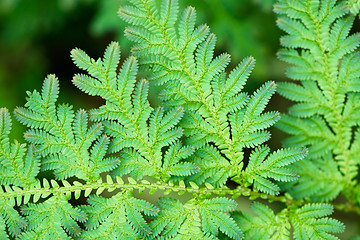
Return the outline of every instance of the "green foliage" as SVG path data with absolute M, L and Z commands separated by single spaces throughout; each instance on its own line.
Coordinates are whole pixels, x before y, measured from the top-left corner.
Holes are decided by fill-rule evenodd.
M 278 186 L 265 178 L 270 178 L 274 179 L 278 181 L 286 182 L 290 182 L 296 180 L 297 178 L 296 172 L 286 167 L 286 166 L 296 162 L 301 159 L 305 157 L 304 150 L 300 149 L 282 149 L 267 156 L 270 150 L 267 146 L 263 146 L 255 149 L 251 154 L 249 158 L 249 162 L 245 172 L 242 177 L 248 178 L 250 183 L 253 178 L 255 188 L 267 193 L 272 194 L 279 194 L 280 189 Z
M 24 135 L 25 139 L 30 143 L 34 145 L 39 156 L 43 157 L 42 166 L 42 170 L 55 170 L 54 173 L 57 179 L 65 179 L 74 176 L 89 181 L 97 181 L 100 173 L 114 169 L 119 163 L 119 159 L 110 157 L 104 158 L 106 152 L 109 144 L 109 139 L 106 135 L 101 135 L 103 127 L 102 124 L 95 124 L 88 129 L 88 118 L 87 113 L 83 110 L 79 110 L 75 115 L 71 106 L 64 104 L 56 106 L 56 102 L 59 90 L 58 81 L 55 76 L 51 75 L 45 79 L 41 94 L 36 91 L 32 93 L 28 92 L 28 101 L 24 107 L 19 107 L 15 109 L 15 114 L 20 122 L 30 128 Z M 72 162 L 67 160 L 72 158 Z
M 253 58 L 249 57 L 244 60 L 227 75 L 225 69 L 231 59 L 227 53 L 214 58 L 215 35 L 210 32 L 208 26 L 204 25 L 195 28 L 196 9 L 190 7 L 186 8 L 181 15 L 178 15 L 178 1 L 163 1 L 160 9 L 156 9 L 155 1 L 143 2 L 133 1 L 134 6 L 125 6 L 119 10 L 120 17 L 132 25 L 125 30 L 126 37 L 138 44 L 131 50 L 140 60 L 140 64 L 150 72 L 149 79 L 157 84 L 164 85 L 164 89 L 160 94 L 165 106 L 170 107 L 182 105 L 185 110 L 184 117 L 181 123 L 187 143 L 193 146 L 200 152 L 217 152 L 207 144 L 214 144 L 223 156 L 216 153 L 218 158 L 226 157 L 227 161 L 220 161 L 223 168 L 222 174 L 210 178 L 203 173 L 199 173 L 200 177 L 194 176 L 198 184 L 208 180 L 219 185 L 224 184 L 228 177 L 242 185 L 246 181 L 248 185 L 254 183 L 254 187 L 260 190 L 271 194 L 278 193 L 279 187 L 265 178 L 272 178 L 282 182 L 296 179 L 296 174 L 282 167 L 300 159 L 305 156 L 305 150 L 296 152 L 289 150 L 296 157 L 288 161 L 285 156 L 281 163 L 282 156 L 270 157 L 261 171 L 261 166 L 254 164 L 254 169 L 243 170 L 243 149 L 259 146 L 270 138 L 270 133 L 266 130 L 278 120 L 278 112 L 264 112 L 265 107 L 275 90 L 275 82 L 267 82 L 251 96 L 241 91 L 255 63 Z M 276 165 L 276 161 L 280 161 L 276 173 L 270 173 L 266 166 Z M 207 163 L 200 160 L 198 155 L 194 161 L 207 168 Z
M 215 239 L 219 232 L 219 230 L 224 233 L 232 239 L 241 239 L 243 235 L 240 229 L 235 222 L 227 213 L 236 209 L 236 201 L 225 198 L 217 197 L 218 198 L 206 199 L 194 199 L 188 202 L 184 205 L 179 200 L 168 198 L 161 198 L 158 203 L 161 208 L 158 218 L 150 224 L 152 225 L 153 231 L 151 238 L 155 238 L 161 236 L 165 239 L 171 238 L 180 239 Z
M 347 3 L 347 5 L 351 13 L 355 15 L 359 13 L 360 9 L 360 2 L 357 0 L 348 0 Z
M 269 207 L 265 205 L 258 202 L 254 202 L 251 206 L 251 210 L 258 216 L 254 216 L 247 212 L 234 212 L 234 218 L 239 224 L 242 228 L 246 235 L 250 239 L 289 239 L 290 231 L 290 225 L 286 216 L 287 211 L 285 211 L 276 215 Z
M 86 230 L 81 234 L 81 239 L 136 239 L 140 236 L 146 236 L 151 233 L 151 229 L 146 222 L 141 213 L 143 213 L 148 216 L 155 216 L 159 210 L 157 208 L 146 201 L 137 199 L 131 196 L 130 192 L 125 192 L 117 194 L 110 199 L 94 195 L 90 196 L 88 201 L 89 205 L 80 206 L 81 209 L 85 211 L 89 218 L 85 224 Z
M 230 62 L 230 54 L 215 55 L 216 38 L 207 25 L 195 26 L 196 12 L 192 6 L 181 12 L 177 0 L 131 0 L 132 5 L 120 7 L 119 14 L 129 25 L 125 31 L 126 36 L 136 44 L 132 49 L 133 55 L 121 61 L 119 44 L 113 41 L 106 49 L 103 57 L 96 60 L 78 48 L 71 51 L 73 62 L 84 72 L 73 76 L 73 84 L 86 94 L 103 98 L 103 105 L 93 109 L 75 111 L 69 104 L 57 104 L 60 83 L 54 75 L 49 75 L 45 80 L 41 91 L 28 92 L 27 104 L 14 110 L 17 119 L 29 129 L 23 135 L 28 144 L 10 143 L 11 118 L 7 109 L 0 108 L 0 233 L 7 239 L 274 239 L 338 239 L 334 234 L 344 231 L 344 223 L 328 217 L 333 211 L 333 206 L 322 202 L 332 200 L 341 192 L 350 200 L 350 210 L 355 210 L 360 195 L 355 178 L 357 174 L 359 139 L 357 109 L 358 53 L 354 52 L 360 41 L 357 34 L 347 37 L 354 18 L 350 13 L 349 6 L 356 12 L 356 3 L 329 1 L 279 1 L 275 9 L 281 17 L 277 24 L 290 34 L 282 39 L 283 48 L 278 56 L 296 65 L 288 70 L 288 76 L 300 81 L 301 85 L 290 83 L 280 84 L 280 94 L 300 103 L 290 109 L 290 115 L 284 115 L 281 120 L 278 111 L 267 111 L 266 108 L 276 88 L 275 82 L 266 82 L 251 95 L 242 91 L 255 65 L 254 57 L 247 57 L 227 74 L 226 69 Z M 294 136 L 284 141 L 288 147 L 272 152 L 265 143 L 271 136 L 268 129 L 279 121 L 278 126 Z M 161 85 L 161 106 L 154 108 L 148 99 L 149 84 Z M 253 200 L 262 198 L 264 203 L 254 201 L 251 208 L 255 217 L 237 204 L 240 196 Z M 266 203 L 281 202 L 277 214 Z M 156 192 L 162 197 L 151 202 L 145 198 Z M 138 78 L 138 67 L 148 80 Z M 336 205 L 341 210 L 348 206 Z
M 21 212 L 26 218 L 28 224 L 26 232 L 19 236 L 19 239 L 71 239 L 67 233 L 71 236 L 79 236 L 81 229 L 76 222 L 84 222 L 87 218 L 85 212 L 75 208 L 74 209 L 70 203 L 69 204 L 64 194 L 52 197 L 45 202 L 36 204 L 30 203 L 22 207 Z
M 34 152 L 34 147 L 30 146 L 28 149 L 25 144 L 21 144 L 16 141 L 11 144 L 9 140 L 9 136 L 11 128 L 11 120 L 9 112 L 6 108 L 0 108 L 0 136 L 1 134 L 0 143 L 0 174 L 1 176 L 0 181 L 1 185 L 12 185 L 24 187 L 28 187 L 35 183 L 36 183 L 36 177 L 39 171 L 40 159 Z
M 313 200 L 326 201 L 332 200 L 340 194 L 344 194 L 352 204 L 359 204 L 356 175 L 358 175 L 358 159 L 357 154 L 360 144 L 357 137 L 358 133 L 359 115 L 357 111 L 359 107 L 359 53 L 357 49 L 360 44 L 360 36 L 359 32 L 349 34 L 358 10 L 359 2 L 355 1 L 340 2 L 323 0 L 324 1 L 279 1 L 275 6 L 275 10 L 279 17 L 277 21 L 279 27 L 288 33 L 280 39 L 283 47 L 279 53 L 279 58 L 291 64 L 287 71 L 288 77 L 299 82 L 297 83 L 279 83 L 279 93 L 285 97 L 296 102 L 289 110 L 289 115 L 283 115 L 277 126 L 284 131 L 292 136 L 284 141 L 285 145 L 309 147 L 309 161 L 296 163 L 292 166 L 297 169 L 301 177 L 297 183 L 287 186 L 293 197 L 300 198 L 309 197 Z
M 88 72 L 91 76 L 80 74 L 76 75 L 73 80 L 75 85 L 88 94 L 102 97 L 106 100 L 106 104 L 90 111 L 91 119 L 97 121 L 103 121 L 107 134 L 113 138 L 108 152 L 115 153 L 120 152 L 121 166 L 113 171 L 115 175 L 129 174 L 139 179 L 145 176 L 150 176 L 165 180 L 169 180 L 172 176 L 188 176 L 198 171 L 198 166 L 189 162 L 181 162 L 182 159 L 187 157 L 194 152 L 193 147 L 182 146 L 178 140 L 183 134 L 183 130 L 176 126 L 183 115 L 183 108 L 179 107 L 166 112 L 160 107 L 155 110 L 151 107 L 147 99 L 148 93 L 148 84 L 146 80 L 140 80 L 136 85 L 137 63 L 136 58 L 132 56 L 125 60 L 118 76 L 116 72 L 120 57 L 120 51 L 117 43 L 112 43 L 106 50 L 103 60 L 93 61 L 83 51 L 76 49 L 72 51 L 72 57 L 76 65 Z M 162 153 L 164 147 L 168 148 L 166 152 Z
M 336 233 L 341 232 L 343 228 L 343 224 L 337 220 L 326 217 L 333 212 L 332 206 L 328 204 L 307 204 L 295 210 L 287 209 L 282 210 L 280 213 L 276 214 L 267 206 L 257 202 L 254 202 L 250 209 L 258 216 L 253 216 L 248 213 L 235 213 L 234 217 L 243 228 L 248 237 L 252 239 L 290 239 L 290 228 L 294 229 L 293 235 L 295 240 L 312 239 L 338 239 L 338 238 L 328 233 Z

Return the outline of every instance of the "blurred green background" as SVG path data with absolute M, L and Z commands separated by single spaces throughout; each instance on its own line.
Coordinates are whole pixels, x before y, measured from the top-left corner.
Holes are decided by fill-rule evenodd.
M 60 97 L 59 102 L 68 102 L 75 105 L 75 109 L 80 108 L 88 109 L 101 104 L 101 100 L 84 94 L 73 86 L 71 82 L 73 75 L 79 71 L 72 62 L 70 58 L 70 50 L 76 47 L 81 48 L 94 58 L 101 57 L 105 48 L 111 41 L 115 40 L 120 42 L 123 58 L 129 55 L 131 44 L 123 35 L 125 25 L 117 15 L 117 10 L 120 5 L 126 4 L 126 0 L 0 0 L 0 107 L 6 107 L 12 111 L 17 106 L 23 105 L 26 100 L 26 92 L 41 88 L 42 83 L 47 74 L 54 73 L 60 80 Z M 273 0 L 179 0 L 182 8 L 189 5 L 197 8 L 197 24 L 207 23 L 217 36 L 217 43 L 216 54 L 227 52 L 232 55 L 232 62 L 230 68 L 236 66 L 245 56 L 252 56 L 256 58 L 257 64 L 246 86 L 246 91 L 252 92 L 267 80 L 284 81 L 285 64 L 276 58 L 281 32 L 275 25 L 276 17 L 272 10 Z M 355 232 L 357 221 L 352 221 L 358 217 L 351 214 L 338 216 L 347 226 L 346 232 L 341 238 L 346 239 Z M 268 108 L 286 112 L 290 103 L 276 94 L 272 99 Z M 11 137 L 24 142 L 22 135 L 25 128 L 14 119 Z M 272 127 L 273 136 L 269 144 L 273 149 L 279 148 L 283 134 Z M 151 98 L 155 99 L 157 95 L 153 92 Z

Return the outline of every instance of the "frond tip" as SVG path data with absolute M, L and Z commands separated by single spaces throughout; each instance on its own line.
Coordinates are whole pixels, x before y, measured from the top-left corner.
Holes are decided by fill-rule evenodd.
M 318 204 L 312 203 L 314 204 L 308 204 L 296 210 L 294 214 L 291 219 L 291 222 L 294 228 L 294 235 L 295 239 L 299 240 L 312 239 L 332 239 L 336 240 L 340 239 L 329 233 L 340 233 L 344 231 L 344 224 L 334 219 L 326 217 L 333 212 L 333 208 L 330 204 L 316 203 Z
M 233 178 L 233 180 L 241 182 L 244 178 L 251 184 L 253 183 L 255 188 L 263 192 L 274 195 L 275 194 L 279 194 L 280 188 L 275 183 L 270 181 L 269 179 L 273 179 L 280 182 L 288 182 L 296 180 L 298 178 L 298 174 L 288 166 L 302 159 L 307 155 L 307 149 L 303 148 L 291 148 L 281 149 L 269 155 L 270 149 L 266 146 L 262 146 L 255 149 L 251 154 L 249 159 L 249 163 L 243 175 L 239 176 Z
M 109 144 L 108 136 L 101 136 L 103 129 L 103 125 L 99 123 L 88 126 L 88 113 L 84 110 L 78 110 L 75 114 L 70 105 L 65 104 L 57 105 L 56 102 L 59 90 L 59 83 L 57 78 L 50 74 L 44 81 L 41 94 L 35 90 L 31 93 L 29 92 L 28 102 L 22 107 L 16 108 L 14 112 L 19 121 L 30 128 L 24 135 L 25 139 L 33 145 L 37 155 L 43 157 L 42 166 L 42 170 L 54 170 L 55 176 L 59 179 L 65 179 L 73 176 L 94 182 L 100 178 L 100 173 L 114 169 L 119 164 L 119 160 L 115 158 L 104 158 Z M 72 158 L 72 162 L 67 160 Z

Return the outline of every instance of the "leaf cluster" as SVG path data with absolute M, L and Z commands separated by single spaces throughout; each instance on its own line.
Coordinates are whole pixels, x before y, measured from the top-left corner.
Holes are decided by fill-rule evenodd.
M 291 64 L 287 71 L 287 77 L 298 82 L 279 83 L 279 93 L 285 97 L 297 103 L 289 108 L 289 113 L 283 116 L 277 126 L 291 136 L 284 141 L 285 145 L 308 147 L 309 151 L 308 162 L 296 162 L 293 166 L 298 170 L 301 177 L 297 183 L 288 185 L 289 192 L 296 198 L 309 198 L 316 201 L 327 201 L 335 199 L 339 194 L 343 194 L 355 205 L 359 204 L 356 175 L 358 175 L 358 152 L 360 148 L 359 136 L 359 79 L 360 73 L 358 48 L 360 44 L 360 36 L 359 32 L 351 33 L 351 29 L 357 13 L 359 5 L 358 1 L 279 1 L 275 6 L 275 11 L 278 15 L 277 25 L 287 34 L 281 38 L 282 49 L 277 53 L 280 59 Z
M 226 69 L 230 61 L 230 54 L 214 55 L 216 38 L 207 25 L 195 26 L 196 10 L 189 6 L 181 14 L 176 0 L 131 0 L 132 5 L 120 7 L 119 16 L 129 24 L 124 34 L 135 44 L 132 50 L 133 55 L 121 62 L 119 44 L 113 41 L 106 49 L 103 57 L 95 60 L 78 48 L 71 51 L 73 62 L 84 72 L 74 75 L 73 84 L 88 95 L 102 97 L 104 105 L 94 109 L 74 111 L 70 104 L 57 104 L 59 81 L 53 74 L 45 79 L 41 92 L 28 92 L 27 104 L 14 110 L 16 118 L 28 128 L 24 135 L 29 146 L 15 142 L 11 144 L 8 136 L 11 126 L 11 116 L 5 108 L 0 108 L 0 210 L 0 234 L 20 239 L 285 239 L 339 239 L 333 234 L 343 232 L 343 223 L 328 217 L 334 209 L 329 203 L 308 203 L 304 200 L 293 200 L 294 191 L 305 193 L 301 198 L 310 197 L 306 188 L 312 178 L 303 169 L 309 167 L 321 169 L 320 179 L 331 171 L 342 181 L 345 171 L 354 171 L 353 166 L 343 164 L 345 157 L 332 159 L 332 154 L 339 154 L 341 147 L 336 137 L 337 131 L 334 126 L 345 129 L 346 125 L 329 121 L 338 117 L 337 112 L 326 108 L 286 117 L 278 124 L 294 132 L 317 128 L 310 139 L 294 136 L 292 146 L 272 152 L 265 143 L 270 137 L 269 128 L 279 121 L 279 112 L 265 110 L 276 87 L 275 82 L 267 82 L 251 95 L 242 90 L 256 62 L 252 57 L 246 58 L 227 74 Z M 348 5 L 327 1 L 328 5 L 309 0 L 307 14 L 323 10 L 315 16 L 327 16 L 325 10 L 334 11 L 329 20 L 341 19 L 333 23 L 324 20 L 342 41 L 326 45 L 326 54 L 335 52 L 334 59 L 346 58 L 348 51 L 354 50 L 357 40 L 341 33 L 341 24 Z M 255 201 L 251 208 L 256 217 L 242 209 L 238 210 L 236 200 L 240 195 L 252 199 L 261 198 L 285 203 L 280 213 L 275 213 L 268 205 Z M 291 49 L 285 49 L 283 55 L 312 58 L 310 53 L 318 50 L 311 41 L 297 46 L 292 35 L 282 41 Z M 285 30 L 292 32 L 291 23 L 302 26 L 299 19 L 302 15 L 292 14 L 299 5 L 288 7 L 289 1 L 280 1 L 276 11 L 291 16 L 283 20 Z M 346 84 L 334 90 L 334 94 L 326 93 L 325 97 L 339 96 L 338 101 L 345 98 L 349 122 L 355 126 L 358 120 L 351 118 L 356 102 L 356 91 L 338 96 L 336 91 L 347 89 Z M 160 107 L 154 108 L 148 100 L 149 83 L 163 86 Z M 331 199 L 324 190 L 338 185 L 314 186 L 313 195 L 322 195 L 317 199 Z M 321 91 L 327 81 L 314 74 L 316 80 L 300 79 Z M 141 198 L 140 193 L 152 194 L 157 191 L 163 196 L 155 204 Z M 285 96 L 287 89 L 299 89 L 303 86 L 286 87 L 286 83 L 281 85 L 281 91 Z M 325 57 L 314 62 L 320 66 L 331 61 Z M 147 80 L 138 78 L 139 67 L 145 71 Z M 297 91 L 303 95 L 286 94 L 298 99 L 307 94 L 306 91 Z M 319 139 L 326 143 L 326 147 L 315 147 Z M 339 50 L 336 44 L 345 44 L 349 50 Z M 311 162 L 307 164 L 305 158 L 308 152 L 309 147 Z M 70 204 L 81 197 L 86 203 Z M 41 177 L 45 172 L 50 172 L 48 179 Z M 355 65 L 342 61 L 349 69 Z M 299 46 L 312 50 L 297 51 Z M 304 125 L 296 126 L 295 121 L 303 121 Z M 343 78 L 354 79 L 345 72 Z M 177 196 L 185 193 L 186 197 L 182 200 Z M 250 151 L 250 157 L 246 157 L 245 151 Z M 230 181 L 234 183 L 233 187 L 227 186 Z M 300 107 L 291 110 L 298 113 Z M 356 144 L 357 136 L 351 145 Z

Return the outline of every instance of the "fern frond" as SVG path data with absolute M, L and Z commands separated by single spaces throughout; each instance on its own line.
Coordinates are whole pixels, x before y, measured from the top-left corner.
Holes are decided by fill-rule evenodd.
M 360 69 L 358 63 L 360 56 L 358 50 L 360 43 L 360 32 L 350 33 L 355 17 L 359 9 L 359 1 L 341 1 L 323 0 L 291 1 L 279 0 L 275 7 L 275 11 L 278 15 L 277 25 L 287 33 L 281 40 L 282 48 L 278 54 L 279 58 L 291 64 L 287 71 L 288 77 L 294 80 L 299 80 L 299 84 L 287 83 L 279 84 L 279 93 L 285 97 L 297 102 L 299 102 L 289 109 L 289 116 L 283 115 L 277 126 L 282 130 L 292 136 L 283 142 L 287 145 L 309 147 L 309 160 L 313 161 L 310 165 L 322 173 L 329 171 L 339 180 L 339 185 L 329 183 L 329 179 L 321 174 L 317 176 L 305 173 L 305 166 L 301 167 L 304 177 L 299 179 L 297 190 L 298 196 L 310 196 L 310 192 L 314 194 L 313 199 L 334 199 L 338 193 L 345 193 L 349 199 L 352 199 L 351 189 L 357 184 L 355 177 L 358 173 L 358 166 L 357 161 L 350 149 L 356 149 L 358 143 L 351 141 L 359 122 L 358 106 Z M 335 163 L 337 167 L 329 169 L 329 163 Z M 323 180 L 315 186 L 312 182 Z M 322 168 L 319 163 L 327 162 Z M 333 161 L 327 158 L 333 154 Z M 315 178 L 310 181 L 310 175 Z M 316 189 L 319 191 L 313 191 L 309 189 Z
M 57 78 L 50 74 L 44 81 L 42 93 L 40 95 L 36 90 L 32 93 L 28 93 L 29 97 L 25 107 L 19 107 L 15 109 L 15 114 L 19 121 L 31 128 L 25 134 L 25 139 L 36 147 L 36 153 L 43 157 L 42 170 L 53 170 L 58 179 L 65 179 L 75 175 L 85 180 L 95 181 L 100 178 L 100 173 L 104 170 L 112 170 L 119 164 L 119 160 L 113 159 L 113 161 L 103 161 L 104 156 L 109 142 L 99 139 L 95 142 L 102 132 L 103 126 L 100 124 L 95 124 L 88 129 L 88 118 L 87 113 L 83 110 L 79 110 L 75 115 L 71 106 L 63 104 L 56 107 L 56 102 L 59 90 L 59 84 Z M 89 149 L 93 143 L 94 145 L 91 149 L 89 154 Z M 107 139 L 104 135 L 101 139 Z
M 34 152 L 34 148 L 35 147 L 31 146 L 27 148 L 25 144 L 21 144 L 15 141 L 14 143 L 10 143 L 9 136 L 11 128 L 11 118 L 9 113 L 6 108 L 0 108 L 0 177 L 0 185 L 14 185 L 20 187 L 30 187 L 37 182 L 35 178 L 39 172 L 40 162 L 40 158 Z
M 186 159 L 194 153 L 194 147 L 182 146 L 178 143 L 178 144 L 171 145 L 165 154 L 164 158 L 163 167 L 164 171 L 165 171 L 172 175 L 179 176 L 189 176 L 194 174 L 198 172 L 200 170 L 199 169 L 198 165 L 190 162 L 180 162 L 180 160 L 185 159 Z
M 258 216 L 254 216 L 245 212 L 244 213 L 234 212 L 234 218 L 243 227 L 244 233 L 246 238 L 257 239 L 293 239 L 291 237 L 297 240 L 318 239 L 339 239 L 330 233 L 342 233 L 345 227 L 342 223 L 334 219 L 326 217 L 332 213 L 333 209 L 331 205 L 322 203 L 314 204 L 307 204 L 300 208 L 289 212 L 286 210 L 281 211 L 280 213 L 276 214 L 267 206 L 261 203 L 255 202 L 251 205 L 251 210 Z M 293 228 L 294 230 L 290 236 L 290 229 Z
M 85 212 L 73 207 L 67 201 L 64 195 L 59 196 L 54 196 L 42 203 L 34 204 L 29 204 L 21 208 L 21 212 L 25 215 L 28 222 L 27 231 L 20 236 L 20 238 L 29 238 L 29 236 L 35 236 L 41 239 L 51 237 L 60 237 L 63 239 L 71 239 L 70 236 L 79 236 L 81 232 L 81 228 L 79 226 L 77 222 L 84 222 L 87 218 Z
M 233 70 L 228 78 L 225 78 L 224 71 L 229 62 L 229 54 L 223 54 L 214 58 L 213 53 L 215 45 L 215 34 L 210 34 L 206 26 L 201 26 L 195 30 L 195 10 L 190 7 L 185 10 L 181 16 L 175 16 L 179 22 L 178 26 L 171 23 L 177 31 L 175 35 L 169 29 L 164 27 L 169 20 L 161 17 L 157 19 L 147 17 L 146 24 L 137 25 L 138 28 L 145 29 L 150 32 L 150 26 L 153 26 L 152 30 L 153 34 L 157 33 L 156 37 L 157 41 L 152 41 L 153 37 L 146 35 L 142 37 L 148 40 L 146 42 L 133 40 L 139 44 L 132 50 L 139 57 L 141 66 L 146 66 L 152 69 L 151 81 L 154 77 L 158 83 L 169 83 L 162 95 L 167 97 L 164 99 L 179 99 L 178 104 L 184 100 L 189 103 L 196 103 L 197 107 L 193 109 L 196 119 L 200 123 L 192 122 L 187 122 L 182 125 L 186 131 L 188 126 L 201 124 L 208 129 L 213 128 L 215 132 L 220 132 L 220 137 L 208 137 L 202 144 L 206 144 L 206 142 L 214 142 L 219 145 L 225 145 L 224 148 L 229 148 L 232 143 L 230 137 L 230 129 L 225 116 L 228 114 L 241 109 L 247 101 L 246 94 L 240 93 L 246 80 L 254 66 L 254 58 L 247 58 Z M 187 135 L 191 138 L 187 141 L 192 144 L 198 137 L 190 131 Z M 119 13 L 125 21 L 128 14 L 125 8 L 120 8 Z M 134 32 L 131 26 L 126 31 L 127 35 L 131 36 Z M 174 6 L 174 18 L 177 11 L 177 1 L 172 1 Z M 144 2 L 141 6 L 142 9 L 146 9 L 148 4 L 154 4 Z M 148 14 L 140 9 L 139 5 L 137 5 L 139 14 Z M 162 39 L 163 43 L 160 50 L 157 42 Z M 181 104 L 188 110 L 187 104 Z M 176 103 L 170 103 L 172 106 Z M 165 0 L 163 4 L 167 4 Z
M 347 5 L 350 10 L 350 11 L 353 15 L 357 15 L 359 13 L 360 9 L 360 2 L 357 0 L 347 0 Z
M 287 146 L 294 146 L 305 147 L 310 145 L 310 147 L 308 148 L 310 156 L 318 157 L 323 156 L 331 151 L 331 147 L 335 147 L 337 142 L 335 136 L 327 126 L 325 121 L 319 117 L 314 117 L 310 119 L 301 119 L 286 115 L 283 115 L 281 119 L 277 125 L 277 127 L 293 136 L 285 140 L 284 143 Z
M 207 200 L 192 200 L 184 204 L 177 200 L 169 198 L 161 198 L 158 203 L 161 208 L 159 215 L 154 221 L 150 223 L 153 232 L 151 236 L 153 238 L 160 236 L 167 238 L 196 239 L 214 239 L 218 235 L 220 231 L 224 233 L 232 239 L 242 239 L 243 235 L 240 229 L 232 218 L 227 213 L 236 209 L 236 205 L 234 201 L 226 198 L 219 197 Z
M 5 220 L 2 218 L 0 218 L 0 235 L 2 240 L 8 240 L 9 238 L 7 233 L 6 232 L 6 227 Z
M 225 53 L 214 57 L 216 38 L 205 25 L 195 28 L 196 11 L 191 7 L 186 8 L 182 14 L 178 14 L 177 1 L 162 1 L 162 6 L 167 6 L 159 11 L 168 12 L 153 17 L 153 12 L 145 9 L 157 9 L 155 0 L 139 2 L 130 7 L 119 8 L 119 15 L 131 25 L 124 32 L 128 38 L 136 43 L 132 50 L 139 60 L 139 64 L 149 71 L 149 80 L 157 84 L 163 85 L 164 89 L 160 95 L 166 107 L 180 106 L 184 107 L 184 117 L 180 122 L 186 137 L 186 143 L 193 146 L 196 151 L 209 151 L 208 145 L 214 144 L 222 156 L 204 161 L 195 156 L 194 162 L 201 164 L 201 171 L 205 170 L 210 173 L 198 173 L 189 178 L 200 184 L 205 181 L 218 185 L 223 185 L 228 177 L 242 176 L 243 168 L 243 152 L 245 148 L 251 148 L 259 146 L 270 138 L 270 134 L 266 129 L 278 121 L 280 115 L 276 112 L 264 112 L 265 108 L 275 91 L 276 86 L 274 82 L 267 82 L 250 97 L 245 93 L 241 92 L 255 64 L 254 58 L 250 57 L 245 59 L 227 75 L 225 70 L 230 61 L 230 55 Z M 230 162 L 226 167 L 222 160 Z M 299 154 L 297 159 L 301 159 L 304 155 Z M 166 15 L 171 13 L 171 21 Z M 272 185 L 272 182 L 266 183 L 260 179 L 265 184 Z M 169 23 L 172 27 L 168 28 Z M 273 193 L 277 191 L 269 191 Z
M 197 173 L 187 178 L 188 181 L 192 181 L 199 185 L 200 185 L 206 182 L 212 184 L 216 186 L 220 186 L 224 185 L 232 173 L 233 169 L 227 160 L 221 155 L 217 149 L 210 145 L 207 145 L 197 150 L 191 159 L 194 163 L 198 165 L 201 170 Z
M 335 199 L 345 186 L 344 180 L 342 176 L 338 170 L 337 165 L 332 157 L 330 153 L 329 153 L 324 156 L 314 159 L 311 161 L 298 161 L 289 167 L 299 174 L 299 180 L 295 182 L 286 183 L 284 188 L 289 189 L 288 192 L 293 198 L 298 199 L 309 198 L 313 201 L 329 201 Z
M 116 71 L 120 58 L 120 52 L 118 44 L 114 42 L 109 45 L 105 52 L 104 58 L 96 61 L 92 60 L 81 50 L 75 48 L 72 52 L 72 57 L 75 63 L 81 68 L 88 71 L 89 76 L 79 74 L 74 77 L 73 83 L 85 92 L 102 97 L 106 100 L 106 104 L 97 109 L 90 110 L 91 118 L 96 121 L 103 121 L 106 133 L 113 138 L 108 150 L 113 153 L 119 152 L 123 159 L 119 167 L 112 172 L 116 175 L 130 174 L 139 180 L 145 175 L 168 181 L 172 176 L 188 176 L 198 171 L 198 166 L 192 163 L 184 163 L 179 161 L 191 155 L 193 151 L 189 148 L 180 146 L 179 139 L 183 134 L 183 130 L 177 126 L 184 113 L 182 106 L 165 112 L 161 107 L 154 110 L 150 105 L 147 99 L 148 93 L 148 82 L 144 79 L 136 83 L 136 79 L 138 64 L 136 58 L 132 56 L 127 59 L 122 66 L 118 75 Z M 170 148 L 166 153 L 161 152 L 164 147 Z M 186 149 L 187 154 L 179 154 Z M 168 7 L 163 6 L 165 11 Z
M 329 204 L 308 204 L 298 209 L 292 217 L 291 222 L 294 228 L 294 235 L 295 239 L 299 240 L 306 239 L 340 239 L 330 233 L 340 233 L 344 231 L 344 227 L 343 223 L 331 218 L 325 217 L 333 212 L 333 207 Z
M 303 158 L 307 155 L 307 149 L 282 149 L 275 152 L 269 155 L 270 150 L 267 146 L 263 146 L 255 149 L 251 154 L 249 159 L 249 163 L 242 177 L 232 178 L 236 181 L 241 182 L 244 177 L 250 184 L 254 183 L 254 187 L 259 190 L 270 194 L 279 194 L 280 188 L 275 184 L 268 180 L 268 178 L 283 182 L 288 182 L 296 180 L 298 176 L 296 172 L 287 166 Z
M 279 118 L 278 112 L 266 113 L 262 114 L 271 96 L 275 91 L 275 82 L 268 82 L 261 87 L 258 91 L 256 91 L 247 104 L 246 108 L 242 111 L 237 112 L 229 117 L 233 139 L 238 148 L 241 149 L 246 146 L 247 147 L 255 147 L 265 142 L 270 138 L 270 134 L 264 130 L 275 124 Z
M 288 71 L 288 77 L 299 80 L 299 84 L 288 83 L 280 84 L 280 93 L 297 102 L 279 123 L 279 127 L 293 136 L 284 142 L 292 147 L 272 151 L 264 144 L 270 137 L 269 128 L 279 121 L 279 112 L 265 110 L 276 88 L 275 82 L 267 82 L 252 94 L 242 92 L 256 61 L 251 57 L 246 58 L 227 75 L 226 71 L 231 56 L 225 53 L 215 57 L 216 38 L 205 24 L 196 28 L 196 11 L 191 6 L 179 14 L 178 0 L 128 0 L 133 4 L 119 9 L 120 16 L 131 25 L 126 30 L 126 35 L 137 44 L 133 49 L 134 56 L 129 56 L 120 67 L 120 48 L 114 41 L 107 47 L 103 57 L 95 60 L 79 49 L 73 49 L 71 56 L 77 66 L 87 73 L 74 76 L 73 82 L 82 92 L 105 99 L 105 104 L 89 111 L 81 110 L 76 111 L 68 104 L 58 105 L 59 83 L 55 76 L 49 75 L 45 80 L 41 91 L 28 92 L 28 102 L 15 110 L 16 117 L 30 129 L 24 135 L 30 146 L 10 142 L 8 137 L 11 126 L 10 116 L 6 109 L 0 108 L 0 233 L 11 239 L 158 239 L 338 239 L 332 234 L 342 232 L 345 226 L 340 222 L 328 217 L 333 211 L 331 204 L 313 203 L 309 201 L 331 201 L 342 191 L 350 201 L 350 205 L 340 204 L 336 207 L 359 211 L 360 193 L 355 176 L 358 170 L 360 147 L 359 83 L 360 69 L 357 64 L 360 57 L 356 50 L 360 43 L 360 34 L 349 35 L 355 16 L 349 16 L 350 10 L 357 13 L 358 7 L 352 1 L 320 0 L 280 0 L 275 10 L 281 15 L 278 24 L 288 35 L 281 39 L 284 48 L 279 54 L 280 58 L 294 65 Z M 251 208 L 254 214 L 235 212 L 237 203 L 226 196 L 282 202 L 278 214 L 264 204 L 255 202 Z M 161 108 L 153 108 L 148 100 L 149 82 L 163 85 Z M 137 194 L 156 192 L 163 195 L 187 194 L 182 199 L 160 197 L 158 208 L 149 202 L 138 198 Z M 149 71 L 149 81 L 137 78 L 139 66 Z M 74 207 L 71 202 L 81 198 L 88 203 Z M 52 171 L 48 178 L 37 179 L 48 170 Z M 304 160 L 307 152 L 309 146 L 309 162 Z
M 288 220 L 284 214 L 275 215 L 272 209 L 267 206 L 263 204 L 258 202 L 254 202 L 250 208 L 257 216 L 254 216 L 247 212 L 234 212 L 233 217 L 241 227 L 244 233 L 246 239 L 252 239 L 256 240 L 267 239 L 271 240 L 274 239 L 282 239 L 286 240 L 290 239 L 290 230 L 291 226 Z
M 27 227 L 28 223 L 23 216 L 20 215 L 13 207 L 9 200 L 9 199 L 3 197 L 0 202 L 0 209 L 1 213 L 0 218 L 1 229 L 7 230 L 10 236 L 14 237 L 17 236 Z M 1 235 L 2 236 L 9 236 L 6 233 Z
M 89 205 L 80 206 L 80 209 L 87 213 L 89 217 L 85 224 L 87 231 L 84 231 L 81 236 L 82 239 L 110 239 L 114 238 L 119 239 L 137 238 L 140 236 L 147 236 L 151 234 L 151 230 L 144 218 L 142 214 L 149 216 L 155 216 L 159 210 L 156 207 L 144 200 L 140 200 L 132 197 L 128 192 L 121 192 L 110 198 L 107 198 L 91 195 L 88 201 Z

